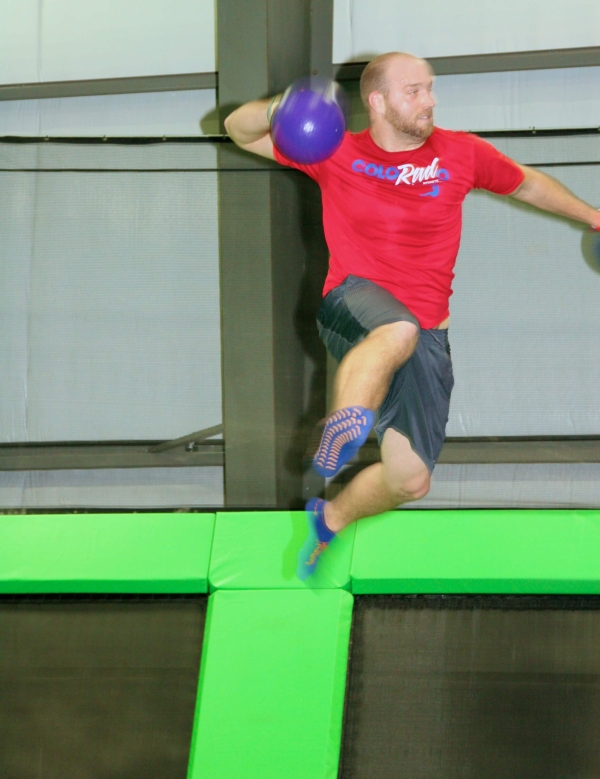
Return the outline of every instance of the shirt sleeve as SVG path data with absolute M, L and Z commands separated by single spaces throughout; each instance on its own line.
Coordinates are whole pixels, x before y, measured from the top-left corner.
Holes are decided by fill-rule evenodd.
M 488 190 L 497 194 L 507 195 L 515 191 L 524 180 L 524 174 L 516 163 L 496 149 L 493 145 L 486 141 L 473 135 L 472 139 L 474 144 L 474 187 Z
M 298 163 L 291 160 L 283 155 L 274 144 L 273 147 L 274 155 L 277 162 L 283 165 L 297 169 L 307 174 L 316 181 L 319 181 L 319 179 L 321 164 L 316 164 L 310 165 Z

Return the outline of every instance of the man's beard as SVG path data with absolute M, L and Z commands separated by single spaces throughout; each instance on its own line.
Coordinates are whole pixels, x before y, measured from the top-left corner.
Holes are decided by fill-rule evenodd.
M 395 109 L 387 105 L 385 119 L 398 131 L 406 135 L 423 140 L 427 139 L 433 131 L 433 120 L 430 124 L 424 125 L 419 125 L 416 121 L 412 121 L 406 118 Z M 432 120 L 433 115 L 431 114 Z

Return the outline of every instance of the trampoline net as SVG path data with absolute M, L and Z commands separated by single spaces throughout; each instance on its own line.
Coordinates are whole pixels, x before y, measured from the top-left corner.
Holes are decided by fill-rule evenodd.
M 356 598 L 340 778 L 347 779 L 565 779 L 569 777 L 584 779 L 600 776 L 600 599 L 596 597 L 380 596 Z
M 205 596 L 180 596 L 110 597 L 106 596 L 4 597 L 0 603 L 0 773 L 11 779 L 83 779 L 110 779 L 141 776 L 145 779 L 186 779 L 207 601 Z

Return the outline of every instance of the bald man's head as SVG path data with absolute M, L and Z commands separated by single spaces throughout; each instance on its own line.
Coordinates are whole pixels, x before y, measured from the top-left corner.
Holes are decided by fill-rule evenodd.
M 368 112 L 370 111 L 369 96 L 372 92 L 379 92 L 386 96 L 388 89 L 388 74 L 390 69 L 390 65 L 394 65 L 395 72 L 404 65 L 409 66 L 416 63 L 425 64 L 430 71 L 432 69 L 426 61 L 411 54 L 400 52 L 390 52 L 379 56 L 370 61 L 365 68 L 361 76 L 360 83 L 360 93 L 363 104 Z

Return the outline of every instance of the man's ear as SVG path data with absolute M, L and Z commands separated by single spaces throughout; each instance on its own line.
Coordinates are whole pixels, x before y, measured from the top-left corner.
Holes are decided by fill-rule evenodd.
M 381 114 L 385 113 L 385 99 L 382 93 L 375 91 L 370 93 L 368 100 L 371 108 L 376 114 Z

